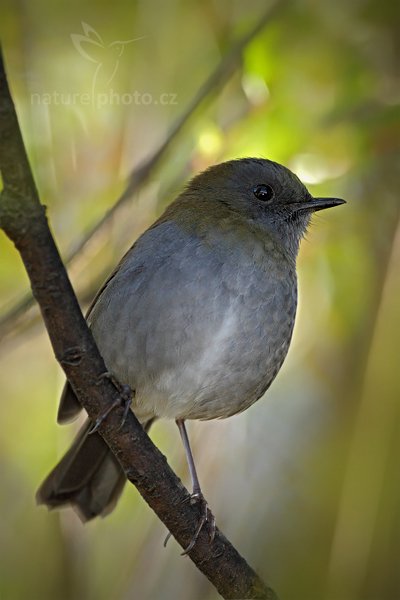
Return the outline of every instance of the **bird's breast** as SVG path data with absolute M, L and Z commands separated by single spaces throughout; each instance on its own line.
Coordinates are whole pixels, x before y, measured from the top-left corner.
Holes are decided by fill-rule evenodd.
M 272 243 L 265 244 L 251 238 L 247 243 L 237 243 L 237 237 L 228 230 L 225 237 L 209 235 L 205 240 L 164 223 L 146 233 L 101 294 L 91 314 L 91 327 L 108 369 L 135 391 L 133 408 L 139 418 L 146 419 L 154 416 L 171 418 L 208 419 L 228 416 L 239 412 L 257 400 L 272 382 L 286 356 L 292 333 L 296 308 L 296 277 L 294 268 Z
M 290 270 L 283 272 L 267 265 L 257 266 L 249 262 L 244 265 L 225 262 L 210 272 L 196 291 L 189 292 L 190 284 L 182 287 L 178 303 L 180 312 L 179 325 L 174 310 L 165 312 L 165 319 L 159 336 L 154 331 L 152 340 L 161 344 L 156 351 L 152 341 L 148 349 L 150 355 L 147 365 L 153 364 L 156 368 L 146 380 L 152 383 L 144 386 L 142 398 L 144 403 L 153 397 L 154 409 L 161 416 L 176 418 L 209 419 L 229 416 L 245 409 L 257 400 L 269 386 L 278 372 L 287 353 L 292 334 L 296 309 L 297 295 L 295 274 Z M 159 357 L 155 366 L 154 355 Z

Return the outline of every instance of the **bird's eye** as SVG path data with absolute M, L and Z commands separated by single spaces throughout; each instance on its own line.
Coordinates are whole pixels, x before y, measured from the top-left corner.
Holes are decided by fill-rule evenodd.
M 256 197 L 261 201 L 266 202 L 268 202 L 272 200 L 275 194 L 274 191 L 271 186 L 270 186 L 266 184 L 258 184 L 253 188 L 253 192 Z

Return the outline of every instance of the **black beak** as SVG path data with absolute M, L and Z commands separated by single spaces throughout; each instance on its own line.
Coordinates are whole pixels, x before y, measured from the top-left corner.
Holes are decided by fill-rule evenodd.
M 296 203 L 295 208 L 296 212 L 304 210 L 308 210 L 317 211 L 324 209 L 329 208 L 340 205 L 346 203 L 345 200 L 336 198 L 312 198 L 308 201 L 299 203 Z

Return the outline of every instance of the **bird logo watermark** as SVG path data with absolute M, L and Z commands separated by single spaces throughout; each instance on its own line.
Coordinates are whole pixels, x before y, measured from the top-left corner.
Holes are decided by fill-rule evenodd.
M 116 75 L 120 62 L 122 56 L 127 45 L 145 38 L 146 36 L 139 37 L 128 40 L 117 40 L 107 44 L 103 40 L 99 33 L 95 29 L 85 22 L 81 22 L 84 35 L 75 33 L 70 35 L 73 45 L 82 57 L 96 64 L 92 85 L 92 92 L 96 87 L 96 82 L 100 73 L 103 72 L 106 77 L 106 84 L 109 85 Z
M 142 36 L 124 40 L 119 39 L 109 42 L 105 42 L 101 35 L 89 24 L 82 21 L 81 24 L 83 33 L 71 33 L 70 38 L 75 49 L 85 61 L 93 63 L 93 73 L 90 84 L 90 90 L 82 92 L 62 92 L 54 90 L 49 93 L 31 93 L 31 104 L 56 105 L 79 105 L 86 106 L 90 105 L 97 108 L 101 108 L 108 105 L 166 105 L 177 104 L 177 94 L 164 92 L 155 97 L 150 92 L 132 91 L 124 93 L 120 90 L 113 89 L 120 84 L 116 75 L 120 67 L 123 55 L 127 47 L 148 37 Z M 110 87 L 113 81 L 115 87 Z

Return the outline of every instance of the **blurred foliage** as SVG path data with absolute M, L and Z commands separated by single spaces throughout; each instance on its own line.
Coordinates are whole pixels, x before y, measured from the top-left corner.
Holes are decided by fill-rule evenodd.
M 195 112 L 145 186 L 112 219 L 75 262 L 70 274 L 84 305 L 129 245 L 175 196 L 190 175 L 212 163 L 239 156 L 265 156 L 293 168 L 314 194 L 347 198 L 347 206 L 316 216 L 302 247 L 299 263 L 300 305 L 293 344 L 283 370 L 265 398 L 245 413 L 226 421 L 189 424 L 203 487 L 219 524 L 240 551 L 274 587 L 282 600 L 394 600 L 400 596 L 399 372 L 400 281 L 399 178 L 399 4 L 391 0 L 343 2 L 300 0 L 286 4 L 246 49 L 233 77 Z M 63 254 L 115 202 L 131 169 L 156 150 L 209 73 L 237 39 L 255 23 L 267 6 L 264 1 L 194 0 L 95 2 L 37 0 L 33 3 L 4 1 L 1 10 L 1 32 L 9 76 L 36 181 Z M 136 598 L 212 600 L 217 595 L 188 559 L 181 558 L 173 540 L 163 549 L 164 529 L 130 485 L 113 515 L 83 527 L 73 512 L 50 513 L 34 505 L 35 487 L 64 450 L 73 430 L 55 426 L 56 404 L 63 380 L 40 321 L 34 320 L 17 327 L 0 346 L 1 425 L 0 456 L 2 479 L 0 499 L 0 597 L 5 600 L 28 598 L 102 600 Z M 0 232 L 0 292 L 4 312 L 29 286 L 19 256 Z M 173 423 L 158 423 L 151 434 L 186 483 L 189 479 L 178 434 Z M 72 33 L 91 39 L 87 41 L 73 44 Z M 142 38 L 121 46 L 113 42 Z

